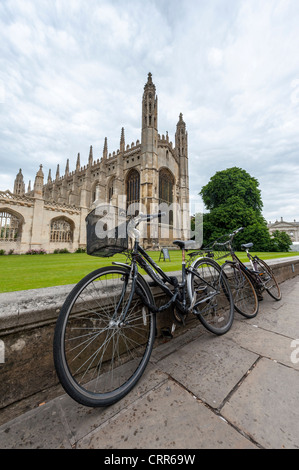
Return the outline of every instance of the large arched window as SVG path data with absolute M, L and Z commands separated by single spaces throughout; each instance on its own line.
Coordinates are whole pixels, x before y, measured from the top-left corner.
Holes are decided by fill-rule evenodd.
M 160 207 L 164 205 L 171 206 L 173 203 L 173 194 L 174 180 L 173 176 L 170 172 L 170 171 L 165 168 L 164 168 L 160 170 L 159 175 L 159 203 Z M 169 210 L 169 225 L 173 225 L 173 209 Z
M 113 196 L 114 192 L 115 179 L 113 176 L 110 180 L 110 181 L 108 185 L 108 202 L 110 202 Z
M 73 233 L 72 224 L 66 220 L 62 218 L 60 218 L 52 220 L 51 224 L 50 235 L 50 242 L 57 242 L 68 243 L 72 242 L 73 238 Z
M 18 241 L 20 238 L 21 224 L 20 219 L 8 211 L 4 210 L 0 210 L 0 241 Z
M 128 175 L 127 180 L 126 187 L 127 205 L 127 209 L 130 208 L 129 212 L 132 215 L 138 212 L 140 200 L 140 176 L 138 171 L 136 170 L 131 170 Z

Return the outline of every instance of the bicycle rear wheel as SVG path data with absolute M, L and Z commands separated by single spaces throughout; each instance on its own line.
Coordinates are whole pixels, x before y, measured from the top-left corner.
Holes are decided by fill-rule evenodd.
M 232 326 L 234 315 L 234 306 L 231 291 L 225 275 L 218 264 L 209 258 L 199 258 L 191 265 L 191 273 L 188 277 L 188 290 L 191 301 L 194 304 L 193 313 L 197 315 L 202 324 L 211 332 L 218 335 L 226 333 Z
M 264 288 L 269 294 L 273 298 L 278 301 L 282 297 L 281 293 L 280 288 L 271 268 L 266 264 L 266 262 L 255 256 L 253 260 L 254 265 L 255 269 L 258 273 L 259 278 Z
M 223 268 L 228 280 L 232 293 L 234 304 L 236 311 L 242 315 L 247 318 L 253 318 L 257 315 L 259 308 L 259 303 L 256 291 L 253 284 L 249 278 L 243 271 L 240 267 L 233 262 L 227 261 Z
M 145 298 L 150 304 L 155 304 L 151 292 L 147 284 L 138 273 L 137 284 L 139 295 L 135 294 L 129 307 L 125 322 L 120 322 L 121 315 L 128 301 L 132 286 L 129 276 L 129 270 L 122 267 L 110 266 L 93 271 L 81 280 L 70 293 L 61 309 L 56 325 L 54 337 L 54 362 L 59 380 L 67 393 L 76 401 L 86 406 L 94 407 L 111 405 L 125 396 L 135 385 L 141 376 L 149 360 L 155 338 L 156 324 L 156 317 L 143 303 L 141 299 Z

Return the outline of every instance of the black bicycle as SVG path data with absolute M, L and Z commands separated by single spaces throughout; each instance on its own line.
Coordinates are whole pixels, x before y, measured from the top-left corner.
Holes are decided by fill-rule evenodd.
M 228 256 L 232 256 L 232 261 L 226 260 L 222 268 L 228 279 L 231 288 L 236 310 L 245 317 L 252 318 L 257 315 L 259 307 L 259 300 L 262 300 L 262 295 L 265 290 L 276 300 L 281 300 L 281 291 L 273 272 L 266 262 L 259 258 L 257 255 L 253 256 L 249 253 L 249 249 L 253 246 L 253 243 L 242 244 L 241 248 L 245 250 L 251 266 L 246 266 L 238 257 L 235 252 L 233 246 L 233 238 L 245 228 L 241 227 L 229 234 L 218 239 L 205 249 L 207 255 L 219 260 Z
M 66 392 L 76 401 L 86 406 L 94 407 L 111 405 L 124 397 L 136 384 L 142 375 L 149 360 L 156 336 L 156 315 L 172 307 L 175 321 L 184 322 L 187 314 L 192 313 L 197 316 L 204 326 L 214 334 L 221 335 L 228 331 L 233 321 L 234 308 L 232 296 L 228 282 L 217 263 L 206 257 L 193 260 L 185 264 L 185 252 L 194 246 L 194 242 L 178 240 L 172 242 L 182 250 L 182 264 L 181 279 L 167 274 L 158 266 L 139 244 L 140 231 L 136 228 L 141 221 L 149 221 L 164 214 L 146 215 L 140 214 L 109 229 L 107 214 L 94 210 L 87 217 L 87 253 L 97 256 L 108 256 L 128 250 L 128 240 L 133 239 L 133 247 L 128 253 L 129 262 L 124 263 L 116 262 L 112 265 L 95 270 L 86 276 L 75 286 L 66 299 L 61 309 L 56 325 L 54 337 L 54 362 L 59 379 Z M 149 284 L 139 272 L 138 267 L 142 268 L 161 289 L 168 299 L 162 306 L 157 307 Z
M 262 295 L 265 290 L 271 297 L 277 301 L 281 300 L 282 296 L 280 288 L 273 271 L 267 263 L 256 255 L 252 256 L 248 250 L 254 245 L 251 242 L 246 244 L 242 244 L 241 247 L 245 250 L 250 263 L 250 268 L 246 266 L 245 267 L 255 285 L 258 295 Z M 235 254 L 233 255 L 237 258 Z

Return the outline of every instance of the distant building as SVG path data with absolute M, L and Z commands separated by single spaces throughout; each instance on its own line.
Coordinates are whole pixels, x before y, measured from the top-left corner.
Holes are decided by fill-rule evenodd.
M 280 221 L 277 221 L 277 220 L 273 223 L 269 222 L 268 227 L 271 236 L 275 230 L 286 232 L 290 237 L 292 241 L 293 245 L 293 246 L 297 251 L 299 248 L 299 223 L 295 220 L 292 222 L 288 222 L 283 220 L 282 216 Z
M 167 224 L 169 229 L 167 237 L 162 238 L 163 224 L 159 224 L 159 232 L 155 239 L 149 229 L 143 243 L 146 249 L 157 246 L 158 238 L 161 245 L 169 245 L 175 238 L 189 238 L 187 227 L 182 225 L 182 220 L 189 220 L 188 136 L 182 114 L 180 114 L 176 127 L 174 145 L 169 140 L 168 134 L 161 136 L 158 132 L 158 100 L 151 74 L 148 74 L 148 79 L 145 85 L 142 100 L 142 113 L 141 140 L 126 146 L 124 127 L 121 131 L 119 150 L 108 154 L 108 143 L 105 137 L 102 156 L 95 161 L 91 145 L 87 163 L 82 167 L 80 154 L 78 154 L 75 171 L 70 171 L 68 159 L 63 176 L 58 165 L 53 179 L 50 169 L 45 183 L 42 164 L 36 175 L 33 189 L 30 182 L 26 192 L 21 168 L 16 177 L 13 192 L 0 190 L 0 249 L 7 251 L 12 250 L 16 253 L 24 253 L 30 249 L 43 249 L 48 252 L 63 248 L 73 251 L 86 245 L 86 233 L 85 218 L 91 209 L 100 203 L 122 204 L 127 208 L 134 203 L 136 209 L 148 212 L 162 204 L 177 207 L 170 214 Z

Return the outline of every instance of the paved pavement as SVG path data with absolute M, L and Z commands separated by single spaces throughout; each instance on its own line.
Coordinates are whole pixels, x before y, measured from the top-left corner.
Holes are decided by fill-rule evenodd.
M 232 328 L 226 335 L 218 337 L 206 332 L 200 324 L 181 335 L 157 347 L 153 352 L 150 363 L 142 379 L 132 392 L 122 401 L 106 409 L 83 408 L 65 394 L 0 426 L 0 449 L 72 449 L 105 449 L 110 459 L 113 449 L 150 449 L 154 450 L 197 449 L 259 449 L 299 448 L 299 278 L 296 277 L 281 284 L 283 299 L 278 303 L 265 294 L 257 318 L 248 320 L 236 314 Z

